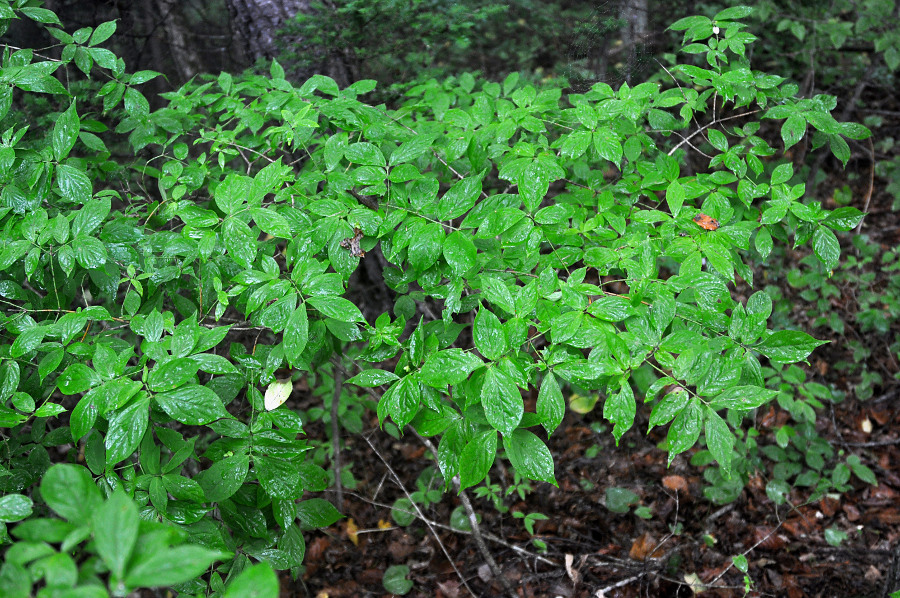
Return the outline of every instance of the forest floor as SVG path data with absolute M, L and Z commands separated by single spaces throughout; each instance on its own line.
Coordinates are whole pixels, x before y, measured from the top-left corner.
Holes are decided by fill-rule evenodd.
M 511 472 L 495 466 L 491 482 L 502 487 L 500 507 L 469 489 L 486 547 L 512 587 L 512 595 L 523 597 L 686 597 L 698 594 L 710 597 L 751 596 L 888 598 L 888 589 L 897 589 L 900 548 L 900 383 L 893 376 L 898 370 L 892 355 L 873 355 L 884 375 L 872 398 L 862 402 L 853 395 L 854 382 L 829 365 L 852 358 L 843 338 L 818 328 L 809 332 L 832 341 L 810 356 L 809 378 L 845 391 L 847 399 L 817 411 L 817 432 L 838 451 L 855 455 L 874 471 L 879 483 L 875 487 L 851 477 L 852 490 L 808 503 L 808 488 L 793 488 L 787 503 L 777 507 L 766 494 L 767 471 L 754 476 L 736 501 L 720 506 L 704 497 L 703 468 L 688 463 L 695 449 L 679 456 L 666 468 L 666 452 L 657 447 L 665 438 L 656 431 L 646 435 L 646 413 L 622 439 L 618 449 L 599 409 L 583 415 L 571 412 L 548 442 L 555 458 L 558 487 L 532 482 L 528 491 L 502 496 L 515 482 Z M 330 528 L 307 535 L 306 571 L 300 580 L 283 579 L 283 596 L 330 597 L 388 596 L 381 578 L 390 565 L 408 565 L 413 585 L 409 597 L 511 596 L 493 573 L 473 536 L 448 526 L 461 500 L 453 490 L 420 507 L 426 518 L 400 528 L 391 517 L 391 504 L 427 484 L 428 470 L 434 466 L 422 441 L 412 434 L 396 439 L 378 430 L 373 413 L 367 437 L 347 437 L 342 460 L 351 464 L 356 487 L 345 490 L 343 512 L 347 516 Z M 884 247 L 897 245 L 898 221 L 890 201 L 876 186 L 864 231 Z M 776 405 L 756 415 L 760 445 L 774 444 L 775 431 L 789 419 Z M 622 496 L 622 488 L 635 493 L 637 502 L 616 513 L 608 508 L 609 497 Z M 789 288 L 782 289 L 795 304 L 795 320 L 801 327 L 811 306 Z M 749 567 L 746 577 L 733 566 L 732 556 L 745 553 Z M 834 546 L 826 540 L 826 529 L 846 532 L 846 539 Z M 533 512 L 547 517 L 534 522 L 532 537 L 522 517 Z M 325 429 L 309 429 L 310 437 L 326 438 Z M 868 187 L 867 176 L 854 184 Z M 533 540 L 542 542 L 546 550 L 539 551 Z

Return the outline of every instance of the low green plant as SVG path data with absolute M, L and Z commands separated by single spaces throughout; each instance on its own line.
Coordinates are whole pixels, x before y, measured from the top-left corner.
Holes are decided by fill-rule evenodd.
M 149 583 L 132 572 L 147 562 L 180 572 L 160 579 L 181 594 L 233 594 L 276 569 L 301 575 L 306 532 L 333 524 L 342 516 L 329 501 L 308 495 L 328 489 L 327 448 L 310 442 L 289 395 L 265 400 L 276 370 L 286 366 L 307 372 L 324 404 L 334 395 L 321 380 L 338 363 L 355 374 L 343 386 L 373 389 L 380 424 L 436 438 L 439 480 L 465 489 L 483 484 L 501 451 L 519 478 L 556 484 L 553 456 L 544 441 L 564 420 L 566 385 L 597 394 L 617 444 L 633 425 L 640 401 L 649 413 L 649 427 L 665 427 L 668 463 L 701 442 L 725 478 L 739 474 L 753 436 L 743 431 L 746 417 L 778 396 L 763 372 L 806 359 L 821 342 L 798 330 L 769 330 L 772 300 L 763 290 L 739 301 L 736 284 L 753 282 L 753 267 L 779 243 L 809 244 L 828 272 L 838 267 L 839 245 L 833 232 L 853 229 L 863 214 L 849 206 L 830 212 L 805 197 L 783 152 L 808 136 L 814 148 L 825 146 L 844 164 L 851 157 L 847 141 L 868 136 L 865 127 L 834 120 L 835 97 L 797 98 L 797 85 L 750 68 L 746 48 L 757 39 L 742 25 L 748 6 L 676 21 L 686 60 L 667 69 L 666 84 L 595 85 L 583 95 L 533 87 L 512 74 L 499 84 L 466 75 L 409 87 L 401 107 L 391 111 L 359 101 L 376 83 L 364 79 L 344 88 L 318 74 L 296 88 L 276 61 L 267 75 L 203 77 L 162 97 L 168 104 L 153 112 L 139 87 L 157 73 L 128 73 L 123 60 L 99 46 L 115 32 L 114 21 L 68 34 L 52 12 L 23 0 L 0 0 L 0 26 L 29 18 L 60 42 L 59 60 L 30 49 L 4 48 L 0 79 L 0 183 L 0 297 L 5 307 L 0 334 L 0 421 L 8 440 L 1 448 L 0 490 L 16 497 L 4 505 L 9 529 L 0 577 L 17 579 L 12 597 L 28 596 L 39 583 L 61 593 L 125 594 Z M 138 533 L 164 534 L 111 557 L 98 546 L 98 519 L 70 521 L 43 489 L 58 467 L 74 473 L 93 510 L 109 509 L 120 515 L 124 543 L 139 512 Z M 380 259 L 394 306 L 369 322 L 348 296 L 348 280 L 363 259 Z M 43 95 L 54 124 L 46 131 L 7 121 L 21 96 Z M 63 82 L 97 76 L 102 113 Z M 347 431 L 365 422 L 356 400 L 341 393 L 337 413 Z M 113 167 L 95 158 L 101 148 L 129 144 L 131 154 Z M 765 121 L 778 122 L 777 149 L 757 134 Z M 700 170 L 683 170 L 686 153 L 708 160 Z M 526 412 L 522 392 L 537 391 L 536 410 Z

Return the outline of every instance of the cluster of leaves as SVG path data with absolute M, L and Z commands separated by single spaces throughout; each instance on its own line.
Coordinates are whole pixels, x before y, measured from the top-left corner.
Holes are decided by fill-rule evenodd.
M 742 419 L 778 394 L 765 386 L 763 365 L 803 361 L 820 342 L 800 331 L 767 329 L 772 300 L 761 291 L 740 302 L 734 284 L 753 281 L 753 264 L 778 242 L 808 243 L 828 271 L 839 262 L 834 230 L 850 230 L 862 215 L 851 207 L 830 212 L 804 200 L 803 184 L 790 185 L 791 165 L 757 133 L 761 118 L 780 120 L 785 150 L 807 135 L 846 162 L 846 137 L 865 138 L 864 127 L 834 121 L 834 98 L 798 99 L 796 85 L 749 68 L 745 47 L 755 39 L 739 21 L 752 11 L 745 6 L 676 22 L 688 55 L 703 54 L 705 65 L 677 64 L 668 89 L 653 82 L 613 89 L 602 82 L 583 95 L 536 89 L 512 74 L 501 84 L 463 77 L 414 85 L 400 108 L 390 112 L 357 100 L 375 87 L 368 79 L 342 89 L 320 74 L 296 88 L 274 62 L 269 76 L 224 74 L 164 95 L 168 105 L 153 112 L 138 87 L 156 73 L 127 73 L 122 60 L 97 50 L 115 24 L 67 34 L 50 10 L 0 0 L 0 20 L 34 19 L 61 42 L 60 58 L 5 47 L 0 75 L 0 118 L 9 114 L 15 96 L 47 93 L 58 114 L 47 132 L 16 123 L 2 132 L 0 295 L 5 306 L 0 337 L 0 423 L 9 439 L 2 450 L 0 521 L 7 548 L 0 578 L 16 577 L 16 595 L 28 595 L 34 584 L 91 595 L 173 583 L 179 592 L 230 591 L 280 568 L 299 572 L 305 551 L 304 531 L 333 524 L 340 516 L 329 502 L 303 494 L 327 489 L 328 475 L 310 454 L 299 415 L 262 392 L 282 366 L 319 374 L 336 362 L 356 374 L 345 383 L 374 390 L 378 419 L 439 439 L 435 456 L 442 481 L 469 487 L 483 482 L 501 449 L 519 476 L 555 484 L 553 458 L 541 436 L 554 433 L 565 415 L 564 385 L 600 395 L 617 442 L 633 425 L 641 398 L 653 427 L 666 426 L 669 461 L 701 441 L 727 477 L 744 449 Z M 361 261 L 380 251 L 395 305 L 369 323 L 347 295 L 347 281 Z M 127 136 L 135 157 L 125 165 L 156 183 L 152 193 L 112 184 L 108 146 Z M 102 77 L 102 115 L 88 112 L 55 75 L 75 76 Z M 683 173 L 680 159 L 688 149 L 710 158 L 706 172 Z M 60 478 L 78 486 L 79 509 L 66 508 L 59 496 Z M 644 396 L 636 397 L 630 379 L 642 367 L 656 373 Z M 523 391 L 537 390 L 536 409 L 526 412 Z M 147 564 L 173 572 L 149 582 Z

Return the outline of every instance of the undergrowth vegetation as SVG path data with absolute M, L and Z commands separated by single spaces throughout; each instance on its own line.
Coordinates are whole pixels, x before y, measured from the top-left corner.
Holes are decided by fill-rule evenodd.
M 306 531 L 329 526 L 342 516 L 333 503 L 312 493 L 353 487 L 352 467 L 340 463 L 338 442 L 307 439 L 303 430 L 314 421 L 358 436 L 373 412 L 386 433 L 419 435 L 435 460 L 408 497 L 394 504 L 394 520 L 408 522 L 443 490 L 461 493 L 472 486 L 502 509 L 504 494 L 529 492 L 533 483 L 557 484 L 547 438 L 561 426 L 570 395 L 593 396 L 618 444 L 643 409 L 652 428 L 664 428 L 668 463 L 690 449 L 692 464 L 705 467 L 708 499 L 733 502 L 755 471 L 771 469 L 766 490 L 775 503 L 784 504 L 792 487 L 808 488 L 810 498 L 846 490 L 851 474 L 874 485 L 874 475 L 858 458 L 839 453 L 816 432 L 817 409 L 843 398 L 796 367 L 823 343 L 781 319 L 778 291 L 754 280 L 758 266 L 785 247 L 810 249 L 788 281 L 823 302 L 869 253 L 842 264 L 837 235 L 858 226 L 863 212 L 847 205 L 830 211 L 810 199 L 788 153 L 801 142 L 846 164 L 851 155 L 848 141 L 868 138 L 868 128 L 833 117 L 835 96 L 800 97 L 798 84 L 751 67 L 747 6 L 678 20 L 669 28 L 684 35 L 680 54 L 658 77 L 614 89 L 601 81 L 582 94 L 532 85 L 512 73 L 500 83 L 465 74 L 407 85 L 396 109 L 364 102 L 376 82 L 362 79 L 343 89 L 324 75 L 293 85 L 277 61 L 263 74 L 205 76 L 163 96 L 166 105 L 154 111 L 140 89 L 158 73 L 135 72 L 103 45 L 116 31 L 115 21 L 69 33 L 49 9 L 1 0 L 0 20 L 30 19 L 60 42 L 54 50 L 5 47 L 0 75 L 0 228 L 0 296 L 4 307 L 0 337 L 0 424 L 3 428 L 0 513 L 5 553 L 0 579 L 7 596 L 51 595 L 104 596 L 164 585 L 191 595 L 278 595 L 277 570 L 302 571 Z M 374 260 L 387 288 L 388 310 L 356 303 L 349 282 L 364 260 Z M 756 413 L 775 402 L 794 420 L 777 431 L 775 445 L 759 446 Z M 858 326 L 880 330 L 887 315 L 877 300 L 863 296 Z M 323 406 L 300 412 L 289 407 L 295 381 L 307 385 Z M 498 458 L 514 469 L 514 487 L 495 487 L 487 477 Z M 410 590 L 402 570 L 390 570 L 385 587 Z M 459 512 L 453 527 L 478 526 L 474 512 Z M 610 507 L 628 510 L 634 501 L 613 492 Z M 516 514 L 530 533 L 541 513 Z M 842 321 L 824 313 L 822 324 L 837 329 Z

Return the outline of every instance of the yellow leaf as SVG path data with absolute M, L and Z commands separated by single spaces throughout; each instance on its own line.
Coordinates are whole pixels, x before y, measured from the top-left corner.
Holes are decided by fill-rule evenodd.
M 346 525 L 346 532 L 348 537 L 354 545 L 358 546 L 359 542 L 358 533 L 359 529 L 356 523 L 352 518 L 348 518 Z
M 378 528 L 384 530 L 391 529 L 395 526 L 389 522 L 382 519 L 383 520 L 379 520 L 378 524 Z
M 581 414 L 587 414 L 593 410 L 598 400 L 599 396 L 595 394 L 587 397 L 583 397 L 577 394 L 572 394 L 569 398 L 569 406 L 572 411 Z

